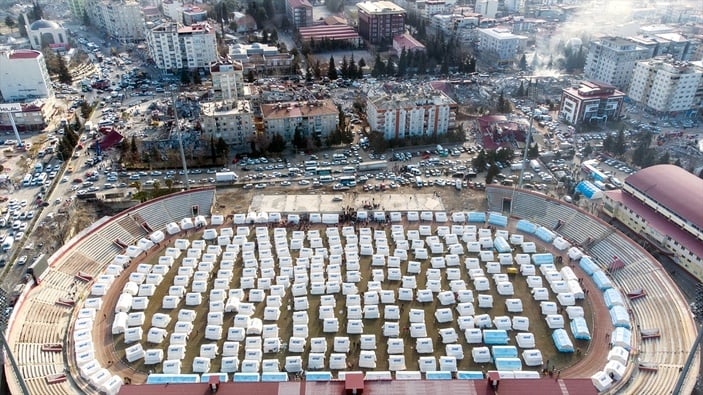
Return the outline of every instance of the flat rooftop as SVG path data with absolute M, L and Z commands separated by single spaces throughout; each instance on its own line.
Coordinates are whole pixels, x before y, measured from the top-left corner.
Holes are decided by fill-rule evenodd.
M 445 211 L 445 206 L 440 198 L 432 194 L 365 194 L 340 192 L 336 193 L 316 195 L 297 195 L 293 194 L 275 195 L 257 195 L 253 197 L 249 212 L 276 212 L 284 214 L 291 213 L 342 213 L 344 209 L 349 207 L 359 210 L 364 210 L 364 206 L 368 204 L 379 206 L 369 211 L 398 211 L 402 212 L 411 211 Z

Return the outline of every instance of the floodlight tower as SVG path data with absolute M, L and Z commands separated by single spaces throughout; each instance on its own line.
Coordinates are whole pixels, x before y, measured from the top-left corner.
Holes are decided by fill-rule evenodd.
M 182 139 L 182 134 L 177 113 L 177 108 L 176 103 L 177 95 L 173 95 L 172 97 L 175 123 L 178 136 L 179 148 L 185 179 L 184 186 L 185 184 L 185 190 L 189 190 L 189 177 Z

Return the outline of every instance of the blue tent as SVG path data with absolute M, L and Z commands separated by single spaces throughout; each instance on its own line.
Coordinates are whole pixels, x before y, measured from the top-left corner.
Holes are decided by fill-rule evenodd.
M 579 182 L 576 187 L 575 190 L 581 194 L 588 199 L 603 199 L 603 192 L 597 187 L 589 181 L 583 181 Z
M 535 266 L 539 266 L 545 264 L 553 264 L 554 262 L 554 258 L 552 254 L 550 253 L 541 253 L 539 254 L 532 254 L 532 261 Z
M 550 230 L 544 227 L 539 227 L 534 234 L 537 237 L 541 240 L 545 242 L 550 243 L 556 238 L 556 234 Z
M 261 381 L 264 382 L 283 382 L 288 381 L 288 374 L 284 372 L 263 372 L 261 375 Z
M 518 354 L 517 348 L 514 346 L 501 345 L 491 346 L 491 352 L 493 356 L 494 360 L 498 358 L 517 358 Z
M 322 372 L 306 371 L 305 376 L 306 381 L 331 381 L 332 379 L 332 373 L 330 372 Z
M 622 306 L 613 306 L 610 310 L 610 314 L 612 323 L 614 327 L 620 327 L 624 328 L 629 329 L 631 328 L 630 323 L 630 319 L 629 314 L 626 308 Z
M 596 286 L 602 291 L 607 290 L 605 289 L 613 288 L 613 285 L 611 281 L 604 272 L 599 270 L 593 273 L 592 278 Z
M 510 246 L 504 237 L 498 236 L 494 238 L 494 248 L 500 253 L 509 253 L 512 251 Z
M 147 384 L 160 384 L 193 383 L 200 383 L 200 376 L 197 374 L 150 374 L 147 378 Z
M 595 272 L 600 270 L 597 264 L 593 262 L 593 260 L 588 256 L 583 256 L 580 260 L 579 265 L 584 272 L 590 276 Z
M 556 348 L 559 352 L 568 353 L 574 352 L 574 348 L 573 344 L 570 339 L 567 332 L 563 329 L 556 329 L 552 334 L 552 338 Z
M 491 213 L 490 211 L 488 220 L 489 224 L 503 227 L 507 226 L 508 218 L 505 216 L 498 213 L 492 212 Z
M 516 226 L 517 230 L 525 233 L 534 234 L 537 230 L 538 226 L 535 224 L 527 220 L 522 219 L 524 220 L 519 220 Z
M 236 382 L 257 382 L 261 379 L 258 373 L 247 373 L 237 372 L 239 373 L 234 373 L 233 381 Z
M 522 361 L 518 358 L 509 358 L 496 358 L 495 363 L 496 369 L 499 371 L 518 371 L 522 370 Z
M 457 379 L 462 380 L 482 380 L 484 377 L 483 372 L 479 371 L 457 371 L 456 375 Z
M 484 344 L 489 345 L 503 345 L 508 344 L 508 335 L 506 330 L 490 329 L 483 329 L 483 340 Z
M 570 328 L 575 339 L 582 340 L 591 340 L 590 334 L 586 320 L 582 317 L 576 317 L 570 321 Z
M 452 380 L 452 372 L 444 371 L 434 371 L 432 372 L 426 372 L 426 379 L 429 380 Z
M 484 223 L 486 220 L 486 214 L 483 212 L 469 212 L 468 215 L 468 222 L 473 223 Z
M 606 305 L 609 309 L 614 306 L 618 305 L 625 306 L 624 300 L 621 293 L 617 289 L 609 288 L 604 293 L 604 300 Z

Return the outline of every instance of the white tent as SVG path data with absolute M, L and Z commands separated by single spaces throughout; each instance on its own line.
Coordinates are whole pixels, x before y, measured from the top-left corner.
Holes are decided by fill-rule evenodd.
M 339 322 L 337 318 L 335 317 L 332 317 L 328 318 L 324 318 L 323 323 L 323 332 L 326 333 L 335 333 L 339 331 Z M 331 309 L 328 306 L 327 309 Z
M 488 347 L 473 347 L 472 350 L 472 356 L 474 363 L 488 363 L 492 362 L 492 358 Z
M 522 300 L 517 298 L 507 298 L 505 302 L 507 311 L 510 312 L 514 313 L 518 313 L 523 311 L 523 307 Z
M 609 389 L 613 385 L 613 381 L 609 375 L 603 371 L 597 371 L 591 378 L 592 383 L 599 392 L 603 392 Z
M 167 360 L 179 360 L 184 358 L 185 356 L 185 352 L 186 350 L 185 345 L 179 345 L 173 344 L 168 346 L 167 351 Z
M 429 372 L 433 372 L 437 370 L 437 362 L 435 357 L 426 356 L 424 357 L 420 357 L 418 361 L 419 369 L 420 371 L 424 373 Z
M 493 296 L 488 294 L 479 294 L 478 297 L 478 307 L 481 308 L 492 308 L 493 306 Z
M 141 327 L 135 327 L 131 328 L 127 328 L 125 332 L 124 333 L 124 342 L 128 344 L 128 343 L 132 343 L 140 341 L 143 335 L 143 331 Z
M 299 356 L 288 356 L 285 360 L 285 370 L 290 373 L 295 373 L 300 372 L 303 370 L 302 363 L 302 358 Z
M 263 373 L 273 373 L 280 372 L 280 363 L 278 359 L 266 359 L 262 361 L 261 365 L 261 369 Z
M 394 322 L 385 322 L 383 326 L 383 335 L 387 337 L 396 337 L 400 335 L 400 326 L 398 323 Z
M 491 328 L 493 325 L 491 318 L 489 314 L 482 314 L 474 316 L 475 324 L 477 328 Z
M 304 351 L 306 343 L 306 339 L 305 338 L 295 337 L 291 337 L 289 340 L 289 346 L 288 350 L 291 352 L 301 353 Z
M 455 372 L 458 370 L 457 365 L 457 360 L 455 357 L 451 356 L 441 356 L 440 359 L 440 371 L 444 371 Z
M 613 380 L 617 381 L 621 380 L 624 376 L 627 368 L 626 365 L 616 360 L 611 360 L 606 363 L 604 368 L 604 372 L 610 376 Z
M 478 328 L 468 328 L 464 330 L 464 332 L 465 338 L 467 343 L 472 344 L 482 343 L 483 341 L 482 330 Z
M 543 359 L 541 351 L 537 349 L 527 349 L 522 352 L 522 358 L 526 366 L 541 366 L 543 363 Z
M 512 329 L 518 331 L 528 331 L 529 329 L 529 319 L 528 317 L 518 316 L 513 316 L 512 319 Z
M 240 343 L 239 342 L 229 341 L 225 341 L 223 344 L 222 356 L 225 357 L 233 356 L 237 356 L 239 352 L 240 347 Z
M 439 323 L 444 323 L 453 321 L 453 314 L 451 309 L 447 308 L 442 308 L 444 309 L 437 309 L 435 312 L 435 320 Z
M 416 338 L 426 337 L 427 335 L 427 329 L 425 324 L 423 323 L 414 323 L 410 324 L 410 333 L 411 337 Z
M 439 330 L 439 333 L 441 337 L 444 344 L 456 343 L 458 340 L 458 336 L 454 328 L 444 328 Z
M 211 363 L 209 358 L 201 357 L 195 357 L 193 361 L 192 367 L 192 371 L 195 373 L 207 373 L 210 369 L 210 367 Z
M 163 350 L 159 349 L 149 349 L 145 351 L 144 364 L 146 365 L 150 365 L 159 364 L 163 361 L 164 355 L 164 354 Z
M 361 350 L 360 353 L 358 363 L 359 368 L 372 369 L 376 369 L 376 355 L 374 351 Z
M 429 354 L 434 352 L 434 349 L 432 339 L 427 337 L 422 337 L 424 338 L 418 338 L 416 341 L 416 345 L 415 349 L 418 354 Z
M 460 315 L 457 319 L 458 325 L 461 330 L 463 330 L 476 327 L 475 326 L 475 324 L 473 316 L 469 315 L 463 316 L 465 315 Z
M 323 353 L 310 353 L 308 357 L 308 360 L 307 369 L 312 370 L 320 370 L 325 368 L 325 354 Z
M 531 333 L 517 333 L 516 336 L 516 342 L 518 346 L 519 347 L 525 349 L 530 349 L 535 347 L 535 338 L 533 334 Z
M 390 354 L 400 354 L 404 353 L 404 341 L 401 337 L 400 339 L 388 339 L 387 342 L 387 353 Z
M 560 293 L 557 295 L 557 299 L 562 306 L 574 306 L 576 302 L 575 299 L 574 294 L 570 293 Z
M 166 337 L 168 333 L 165 329 L 153 327 L 151 328 L 150 328 L 147 334 L 147 342 L 153 344 L 161 344 Z
M 141 326 L 144 324 L 145 320 L 145 316 L 144 312 L 132 312 L 134 313 L 129 313 L 127 319 L 127 326 L 133 327 L 137 326 Z
M 127 361 L 131 363 L 143 358 L 145 354 L 145 352 L 141 344 L 139 343 L 136 344 L 125 349 L 125 354 Z
M 115 316 L 112 327 L 112 334 L 114 335 L 124 333 L 127 327 L 127 321 L 128 315 L 124 312 L 118 312 Z
M 207 325 L 205 331 L 205 336 L 204 334 L 205 339 L 211 340 L 215 340 L 216 341 L 221 339 L 223 330 L 222 326 L 218 325 Z
M 169 324 L 171 320 L 171 317 L 167 314 L 160 313 L 156 313 L 152 316 L 151 325 L 158 328 L 166 328 Z
M 405 355 L 389 355 L 388 362 L 388 370 L 393 371 L 401 371 L 406 369 L 405 359 Z
M 547 324 L 550 329 L 560 329 L 564 328 L 564 319 L 562 315 L 558 314 L 550 314 L 545 317 Z
M 497 316 L 493 318 L 493 322 L 496 328 L 500 330 L 512 330 L 512 322 L 509 316 Z
M 122 293 L 118 299 L 115 308 L 115 313 L 119 313 L 121 312 L 125 313 L 130 310 L 132 306 L 133 296 L 129 293 Z M 130 284 L 135 284 L 133 283 L 127 283 Z
M 496 288 L 499 295 L 506 296 L 510 296 L 514 294 L 514 288 L 512 283 L 508 281 L 502 281 L 498 283 L 497 282 Z
M 457 360 L 462 360 L 464 357 L 464 353 L 463 348 L 461 344 L 446 344 L 445 349 L 445 355 L 453 357 Z
M 347 369 L 347 363 L 346 358 L 347 358 L 346 354 L 342 353 L 331 353 L 329 360 L 329 368 L 332 370 L 342 370 Z
M 558 308 L 556 302 L 543 301 L 541 302 L 540 303 L 541 311 L 543 315 L 557 314 L 557 310 Z
M 438 294 L 437 297 L 441 305 L 445 306 L 455 304 L 456 302 L 454 292 L 450 291 L 443 291 Z

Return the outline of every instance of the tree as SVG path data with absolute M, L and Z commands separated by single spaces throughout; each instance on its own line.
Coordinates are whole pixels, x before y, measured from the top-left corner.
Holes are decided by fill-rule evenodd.
M 492 183 L 493 179 L 500 173 L 500 169 L 498 167 L 494 162 L 488 169 L 486 174 L 485 183 L 488 184 Z
M 375 78 L 377 78 L 383 75 L 385 75 L 385 64 L 382 60 L 379 53 L 377 53 L 376 56 L 373 69 L 372 70 L 371 75 Z
M 24 21 L 23 14 L 20 14 L 17 19 L 17 23 L 16 26 L 18 26 L 18 31 L 21 37 L 28 37 L 28 32 L 27 34 L 26 26 Z
M 72 82 L 72 78 L 64 59 L 61 55 L 57 55 L 58 69 L 58 74 L 59 82 L 70 85 Z
M 138 148 L 135 135 L 132 135 L 130 147 L 131 157 L 132 162 L 138 160 L 139 156 L 139 148 Z
M 16 22 L 11 15 L 7 15 L 4 22 L 7 27 L 10 28 L 11 33 L 16 25 Z
M 337 75 L 336 64 L 333 56 L 330 56 L 329 62 L 328 65 L 327 76 L 331 81 L 337 80 L 338 76 Z
M 32 10 L 30 12 L 31 17 L 30 19 L 31 21 L 35 21 L 43 18 L 43 10 L 41 6 L 38 2 L 39 1 L 34 1 L 33 4 Z
M 614 153 L 620 155 L 624 154 L 627 150 L 627 148 L 624 133 L 624 129 L 621 128 L 618 133 L 615 140 L 614 149 Z
M 172 190 L 173 184 L 173 180 L 170 178 L 166 178 L 164 182 L 165 186 L 167 187 L 169 191 Z
M 584 147 L 583 152 L 584 157 L 588 157 L 592 154 L 593 150 L 593 148 L 589 143 Z
M 314 77 L 317 81 L 318 80 L 322 78 L 322 76 L 321 68 L 319 60 L 316 60 L 313 69 Z
M 247 82 L 252 83 L 255 81 L 255 77 L 253 69 L 250 69 L 247 74 Z
M 298 149 L 303 149 L 307 148 L 307 142 L 303 134 L 303 132 L 300 126 L 296 126 L 294 134 L 293 141 L 294 146 Z
M 663 155 L 659 157 L 658 162 L 658 164 L 669 164 L 670 162 L 670 155 L 668 151 L 665 151 Z
M 526 56 L 523 52 L 523 54 L 520 59 L 519 64 L 519 66 L 520 70 L 525 71 L 527 70 L 527 63 Z
M 214 137 L 215 136 L 211 135 L 210 140 L 210 152 L 211 160 L 212 164 L 216 164 L 217 157 L 217 153 L 215 145 Z
M 538 158 L 539 156 L 539 147 L 537 143 L 534 143 L 529 147 L 528 152 L 528 158 L 533 159 Z
M 191 82 L 190 73 L 188 69 L 187 68 L 183 68 L 181 71 L 181 83 L 184 85 L 189 85 Z
M 349 67 L 346 56 L 343 56 L 342 62 L 340 66 L 341 77 L 344 78 L 349 78 Z
M 200 85 L 202 81 L 199 73 L 198 70 L 195 70 L 193 73 L 193 84 Z
M 366 66 L 366 63 L 364 59 L 365 58 L 361 58 L 358 63 L 357 78 L 363 78 L 363 68 L 367 67 Z
M 521 80 L 520 85 L 516 93 L 517 98 L 518 97 L 522 97 L 526 96 L 526 91 L 524 85 L 524 81 Z
M 92 112 L 92 108 L 85 99 L 81 104 L 81 116 L 85 119 L 87 120 L 90 116 Z
M 272 136 L 272 137 L 267 150 L 270 152 L 275 153 L 279 153 L 284 151 L 285 149 L 286 144 L 285 140 L 282 135 L 281 135 L 277 133 Z

